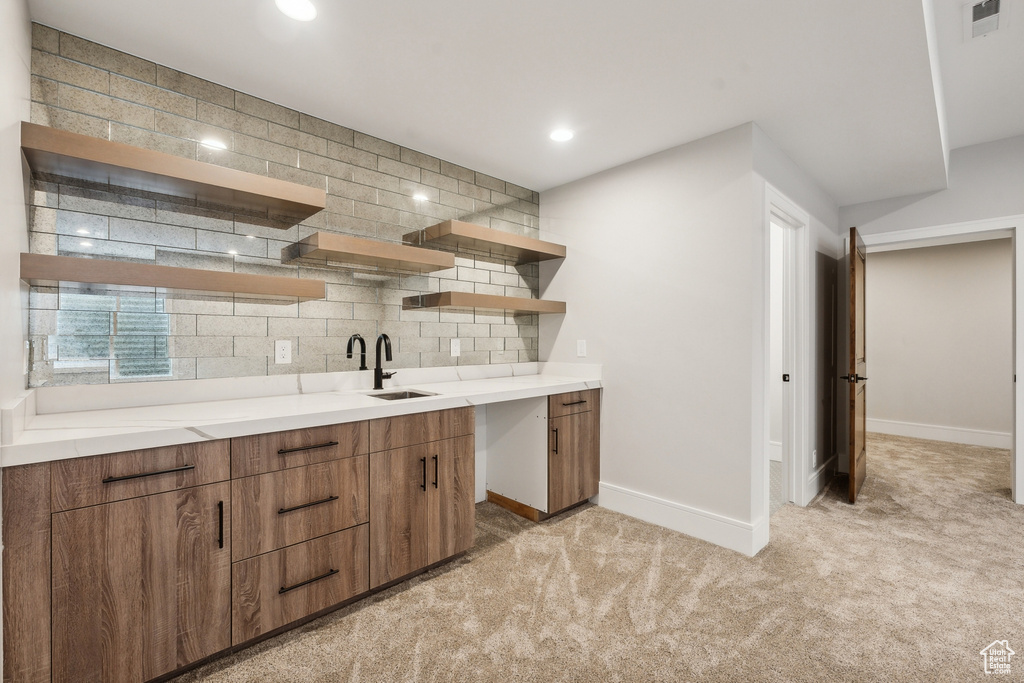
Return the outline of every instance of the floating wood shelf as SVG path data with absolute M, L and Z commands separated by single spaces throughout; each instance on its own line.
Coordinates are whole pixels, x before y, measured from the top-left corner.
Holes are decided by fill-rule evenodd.
M 480 251 L 486 251 L 493 255 L 516 260 L 520 264 L 562 258 L 566 257 L 566 247 L 562 245 L 500 231 L 473 224 L 455 220 L 450 220 L 404 236 L 404 240 L 412 244 L 453 246 Z
M 324 209 L 326 205 L 326 193 L 322 190 L 168 154 L 82 135 L 22 121 L 22 148 L 30 166 L 34 171 L 184 197 L 249 210 L 269 211 L 301 220 Z
M 566 303 L 564 302 L 459 292 L 447 291 L 413 296 L 403 298 L 403 307 L 409 309 L 428 308 L 502 310 L 533 313 L 566 313 Z
M 76 257 L 21 253 L 21 279 L 35 286 L 57 286 L 61 283 L 95 284 L 127 289 L 154 288 L 171 292 L 179 290 L 241 294 L 262 299 L 292 301 L 296 299 L 321 299 L 326 297 L 325 281 L 175 267 Z
M 303 240 L 282 250 L 282 261 L 288 263 L 300 258 L 320 258 L 338 262 L 366 266 L 374 266 L 384 270 L 393 269 L 417 272 L 430 272 L 454 267 L 455 263 L 453 254 L 433 250 L 326 232 L 316 232 Z

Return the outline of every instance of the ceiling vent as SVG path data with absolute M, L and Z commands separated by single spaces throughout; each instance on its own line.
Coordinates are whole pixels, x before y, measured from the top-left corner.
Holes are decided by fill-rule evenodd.
M 1005 28 L 1008 24 L 1008 6 L 1009 0 L 984 0 L 964 6 L 964 41 L 985 36 L 999 29 Z

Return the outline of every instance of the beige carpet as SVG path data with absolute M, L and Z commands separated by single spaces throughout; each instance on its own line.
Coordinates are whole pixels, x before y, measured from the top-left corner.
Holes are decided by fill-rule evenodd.
M 1024 509 L 1009 501 L 1009 452 L 900 438 L 872 436 L 869 441 L 869 475 L 861 502 L 846 505 L 844 480 L 806 508 L 787 505 L 771 519 L 771 544 L 753 559 L 591 505 L 536 526 L 487 503 L 478 506 L 478 544 L 464 559 L 293 631 L 183 676 L 178 681 L 772 681 L 958 681 L 984 679 L 980 649 L 999 638 L 1021 653 L 1012 662 L 1014 681 L 1024 675 Z

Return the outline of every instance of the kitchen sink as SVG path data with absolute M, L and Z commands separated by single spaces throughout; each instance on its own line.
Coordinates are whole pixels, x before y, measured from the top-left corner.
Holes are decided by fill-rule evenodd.
M 434 393 L 418 391 L 402 390 L 400 391 L 393 391 L 382 393 L 370 394 L 371 397 L 387 400 L 400 400 L 423 397 L 438 395 Z

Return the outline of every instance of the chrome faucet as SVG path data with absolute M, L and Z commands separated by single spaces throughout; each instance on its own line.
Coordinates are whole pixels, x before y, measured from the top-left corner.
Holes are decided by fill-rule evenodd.
M 353 358 L 354 341 L 358 341 L 361 349 L 360 352 L 360 365 L 359 370 L 367 370 L 366 361 L 366 345 L 365 341 L 360 334 L 356 333 L 349 338 L 347 345 L 346 358 Z
M 383 372 L 381 362 L 381 344 L 384 343 L 385 352 L 387 361 L 392 361 L 392 351 L 390 338 L 386 334 L 380 333 L 376 342 L 376 358 L 374 374 L 374 390 L 384 389 L 382 383 L 383 379 L 388 379 L 395 375 L 396 371 L 387 372 Z

